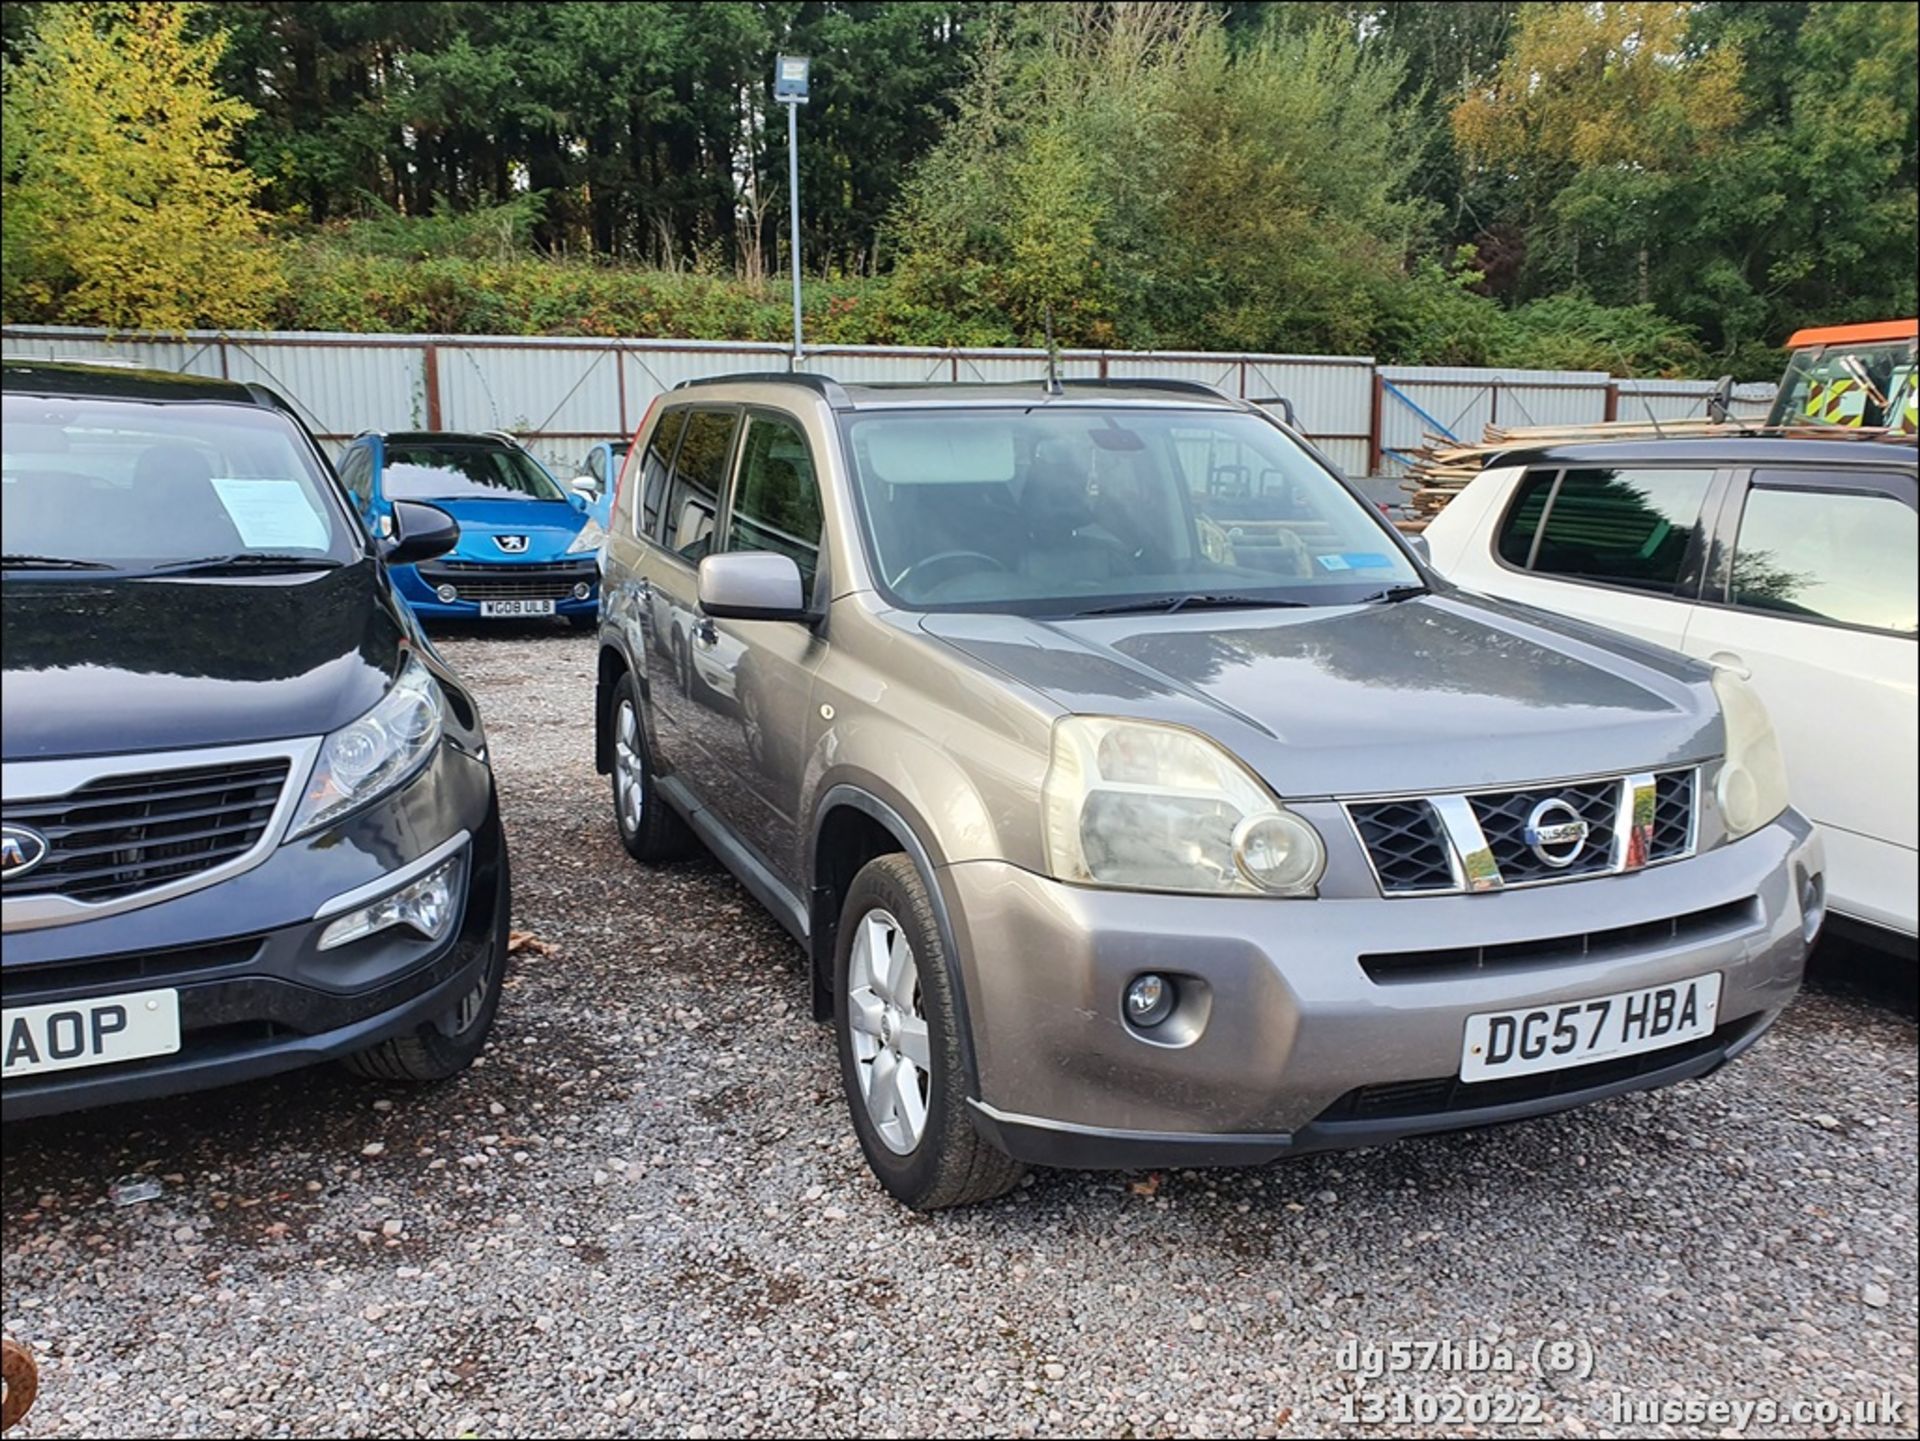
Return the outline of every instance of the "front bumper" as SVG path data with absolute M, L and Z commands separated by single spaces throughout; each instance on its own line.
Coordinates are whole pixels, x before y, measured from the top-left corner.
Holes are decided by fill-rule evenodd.
M 169 986 L 179 991 L 181 1047 L 172 1054 L 8 1079 L 0 1086 L 0 1116 L 11 1120 L 192 1091 L 278 1073 L 358 1051 L 447 1015 L 480 978 L 499 920 L 506 851 L 489 768 L 445 743 L 425 769 L 401 790 L 332 828 L 285 843 L 250 871 L 200 890 L 112 916 L 7 934 L 0 997 L 9 1009 Z M 317 943 L 330 918 L 316 915 L 330 899 L 365 888 L 373 888 L 465 831 L 462 908 L 451 933 L 437 943 L 396 927 L 324 952 Z
M 511 599 L 551 600 L 556 615 L 568 617 L 597 614 L 600 579 L 596 555 L 588 554 L 514 563 L 429 561 L 416 566 L 394 567 L 391 572 L 396 588 L 416 616 L 437 619 L 481 619 L 481 601 Z M 435 587 L 449 583 L 459 594 L 452 602 L 439 600 Z M 584 597 L 573 593 L 581 586 L 587 587 Z
M 1144 894 L 1070 887 L 1000 862 L 962 862 L 938 872 L 959 952 L 977 1071 L 976 1126 L 1016 1158 L 1057 1167 L 1237 1164 L 1532 1116 L 1704 1074 L 1751 1045 L 1797 991 L 1807 948 L 1800 897 L 1825 866 L 1817 835 L 1792 811 L 1760 832 L 1680 863 L 1537 889 L 1429 898 L 1293 901 Z M 1716 1032 L 1670 1050 L 1471 1086 L 1457 1081 L 1466 1017 L 1479 1012 L 1549 1006 L 1719 971 L 1723 978 Z M 1145 970 L 1175 976 L 1188 1000 L 1149 1040 L 1122 1019 L 1121 993 Z

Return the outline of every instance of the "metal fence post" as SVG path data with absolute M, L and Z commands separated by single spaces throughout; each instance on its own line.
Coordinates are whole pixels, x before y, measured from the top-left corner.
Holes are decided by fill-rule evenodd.
M 426 421 L 428 430 L 441 430 L 441 402 L 439 380 L 438 346 L 430 341 L 423 346 L 424 384 L 426 395 Z
M 1371 368 L 1372 381 L 1370 415 L 1368 437 L 1368 475 L 1377 475 L 1381 473 L 1383 434 L 1384 379 L 1377 364 Z

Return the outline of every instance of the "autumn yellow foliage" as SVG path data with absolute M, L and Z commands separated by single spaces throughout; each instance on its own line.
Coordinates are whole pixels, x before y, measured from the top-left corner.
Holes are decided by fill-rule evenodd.
M 1738 125 L 1743 113 L 1740 53 L 1730 46 L 1699 55 L 1689 53 L 1687 31 L 1694 6 L 1669 0 L 1639 0 L 1635 3 L 1535 4 L 1523 9 L 1517 41 L 1489 86 L 1465 95 L 1452 113 L 1455 135 L 1470 155 L 1497 162 L 1562 161 L 1584 168 L 1611 166 L 1660 170 L 1688 152 L 1707 148 Z
M 48 5 L 31 49 L 6 77 L 7 287 L 19 297 L 60 298 L 69 319 L 124 330 L 179 331 L 210 322 L 236 328 L 264 323 L 282 283 L 278 258 L 263 237 L 263 216 L 254 206 L 259 182 L 232 154 L 236 135 L 253 113 L 245 103 L 221 94 L 213 77 L 226 43 L 224 32 L 197 39 L 186 34 L 193 6 L 165 3 Z

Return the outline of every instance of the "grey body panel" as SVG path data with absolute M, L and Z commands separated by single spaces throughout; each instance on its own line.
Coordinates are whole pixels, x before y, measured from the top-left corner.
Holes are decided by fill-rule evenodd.
M 1649 647 L 1636 649 L 1584 626 L 1454 593 L 1394 604 L 1295 611 L 1256 610 L 1047 622 L 1009 616 L 937 614 L 921 624 L 966 656 L 1028 686 L 1068 713 L 1114 714 L 1183 724 L 1212 735 L 1254 767 L 1283 797 L 1351 796 L 1468 788 L 1663 766 L 1712 756 L 1722 741 L 1706 670 Z

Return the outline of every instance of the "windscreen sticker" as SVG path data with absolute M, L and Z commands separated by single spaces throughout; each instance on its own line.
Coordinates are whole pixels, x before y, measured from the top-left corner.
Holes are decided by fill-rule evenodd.
M 1395 567 L 1392 559 L 1384 554 L 1364 552 L 1349 552 L 1345 553 L 1323 554 L 1317 557 L 1319 564 L 1328 571 L 1366 570 L 1373 569 L 1391 570 Z
M 217 478 L 210 481 L 246 548 L 272 550 L 326 550 L 328 543 L 327 528 L 298 481 L 273 479 Z

